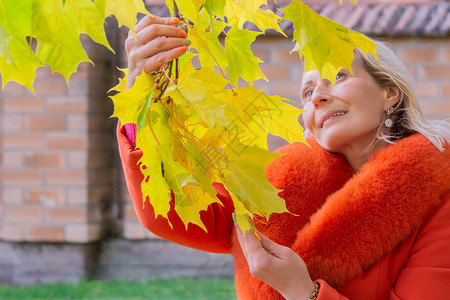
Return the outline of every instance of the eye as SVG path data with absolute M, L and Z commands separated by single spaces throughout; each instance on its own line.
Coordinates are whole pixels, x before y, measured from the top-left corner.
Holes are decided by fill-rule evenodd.
M 344 77 L 346 75 L 344 73 L 340 72 L 336 75 L 335 81 L 336 80 L 338 80 Z
M 312 95 L 314 90 L 312 89 L 314 88 L 308 88 L 304 90 L 303 93 L 302 97 L 304 101 L 306 101 L 310 99 Z

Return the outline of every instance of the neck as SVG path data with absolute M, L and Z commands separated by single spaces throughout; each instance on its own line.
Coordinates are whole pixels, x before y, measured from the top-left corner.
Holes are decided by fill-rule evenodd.
M 370 159 L 370 157 L 380 150 L 388 145 L 388 143 L 384 141 L 373 142 L 372 138 L 370 141 L 362 142 L 358 142 L 350 145 L 343 149 L 341 153 L 342 153 L 352 168 L 355 173 L 359 172 L 360 168 Z

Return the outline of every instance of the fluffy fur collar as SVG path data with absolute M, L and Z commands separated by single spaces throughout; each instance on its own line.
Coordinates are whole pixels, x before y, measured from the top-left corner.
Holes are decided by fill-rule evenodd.
M 280 194 L 286 201 L 289 210 L 298 216 L 288 214 L 273 215 L 267 224 L 255 224 L 260 231 L 276 242 L 293 248 L 305 261 L 313 279 L 322 278 L 335 287 L 342 285 L 375 263 L 385 254 L 391 251 L 417 229 L 426 216 L 440 203 L 440 198 L 445 192 L 450 190 L 450 151 L 440 152 L 423 135 L 415 134 L 383 149 L 373 156 L 361 169 L 359 173 L 354 174 L 343 156 L 330 153 L 324 150 L 312 139 L 308 141 L 312 149 L 298 142 L 284 147 L 278 151 L 288 154 L 277 159 L 266 168 L 266 175 L 274 186 L 282 190 Z M 242 256 L 236 259 L 237 279 L 246 273 Z

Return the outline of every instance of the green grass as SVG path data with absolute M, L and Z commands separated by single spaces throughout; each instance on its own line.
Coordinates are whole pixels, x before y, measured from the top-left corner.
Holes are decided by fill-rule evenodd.
M 81 299 L 85 300 L 92 299 L 142 299 L 170 300 L 181 299 L 186 300 L 191 299 L 195 300 L 210 299 L 218 300 L 223 299 L 231 300 L 236 299 L 234 283 L 233 278 L 219 278 L 205 279 L 183 278 L 175 278 L 173 279 L 161 279 L 142 282 L 97 281 L 85 281 L 77 283 L 66 283 L 44 284 L 29 286 L 22 286 L 0 285 L 0 299 L 5 300 L 13 299 L 21 300 L 34 299 L 32 300 L 43 299 L 53 300 L 62 299 Z

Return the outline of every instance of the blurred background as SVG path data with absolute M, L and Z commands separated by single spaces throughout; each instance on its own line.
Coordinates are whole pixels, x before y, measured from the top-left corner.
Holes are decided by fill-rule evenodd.
M 154 278 L 186 276 L 200 278 L 234 275 L 231 256 L 205 253 L 179 246 L 159 239 L 145 230 L 138 221 L 124 181 L 116 147 L 115 129 L 117 120 L 109 118 L 113 111 L 113 104 L 106 95 L 107 91 L 118 82 L 119 73 L 116 67 L 126 67 L 124 44 L 128 29 L 118 27 L 113 18 L 106 25 L 108 37 L 116 55 L 82 35 L 83 44 L 95 66 L 83 62 L 71 77 L 69 87 L 60 74 L 52 74 L 48 68 L 40 68 L 34 86 L 37 96 L 18 84 L 10 82 L 0 94 L 0 167 L 2 178 L 0 186 L 0 282 L 6 284 L 29 284 L 57 282 L 75 282 L 86 279 L 109 280 L 145 280 Z M 450 118 L 450 2 L 443 0 L 391 0 L 387 1 L 359 0 L 359 6 L 352 6 L 349 0 L 344 0 L 341 7 L 338 0 L 305 1 L 320 14 L 372 37 L 391 43 L 415 79 L 420 107 L 427 118 Z M 260 67 L 271 83 L 260 81 L 255 85 L 269 94 L 277 94 L 298 103 L 303 69 L 298 54 L 288 54 L 294 45 L 291 41 L 274 32 L 269 32 L 264 36 L 258 37 L 253 46 L 254 53 L 265 62 Z M 148 10 L 158 16 L 170 16 L 162 0 L 145 0 Z M 281 24 L 288 36 L 292 37 L 293 25 L 287 22 Z M 272 137 L 270 141 L 273 148 L 284 141 Z M 284 7 L 289 1 L 278 0 L 278 7 Z M 275 4 L 269 1 L 269 7 L 275 10 Z

